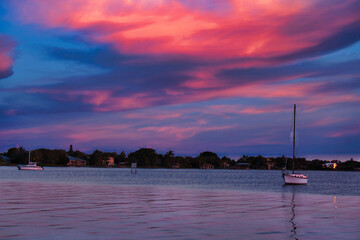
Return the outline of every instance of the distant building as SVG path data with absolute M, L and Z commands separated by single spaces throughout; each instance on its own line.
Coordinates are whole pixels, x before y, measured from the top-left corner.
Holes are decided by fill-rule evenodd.
M 268 158 L 267 159 L 266 163 L 268 170 L 272 170 L 270 169 L 274 168 L 275 163 Z
M 69 160 L 69 163 L 68 161 L 67 166 L 72 167 L 77 167 L 84 166 L 88 165 L 88 161 L 83 159 L 77 158 L 72 156 L 68 156 Z
M 180 164 L 178 163 L 176 163 L 172 165 L 172 168 L 175 169 L 179 169 L 180 168 Z
M 337 163 L 324 163 L 323 165 L 323 169 L 324 168 L 336 169 L 337 167 Z
M 120 168 L 124 168 L 128 167 L 129 163 L 125 162 L 119 162 L 119 164 L 118 164 Z
M 107 159 L 103 159 L 102 162 L 102 166 L 109 167 L 113 167 L 114 165 L 114 158 L 112 157 L 108 157 Z
M 214 165 L 210 164 L 202 164 L 200 167 L 200 169 L 214 169 Z
M 223 164 L 223 168 L 227 169 L 230 168 L 230 164 L 225 162 Z

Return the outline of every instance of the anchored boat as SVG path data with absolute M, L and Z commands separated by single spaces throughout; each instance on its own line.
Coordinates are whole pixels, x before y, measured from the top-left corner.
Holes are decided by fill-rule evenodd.
M 26 165 L 18 165 L 18 170 L 43 170 L 45 169 L 41 166 L 39 166 L 38 167 L 37 162 L 31 162 L 30 157 L 30 152 L 31 152 L 29 149 L 29 155 L 28 164 Z
M 301 173 L 295 173 L 295 160 L 296 162 L 295 153 L 295 130 L 296 108 L 296 104 L 294 104 L 294 118 L 293 137 L 293 157 L 292 172 L 287 172 L 286 168 L 287 162 L 285 163 L 285 167 L 283 171 L 282 170 L 282 175 L 285 184 L 294 185 L 306 185 L 308 181 L 308 177 L 305 175 Z

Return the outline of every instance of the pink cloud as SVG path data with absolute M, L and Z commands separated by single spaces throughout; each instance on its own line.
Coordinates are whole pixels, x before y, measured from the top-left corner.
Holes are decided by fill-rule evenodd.
M 309 83 L 277 84 L 258 84 L 249 84 L 245 86 L 235 86 L 231 88 L 217 89 L 212 89 L 205 91 L 183 92 L 183 96 L 179 94 L 173 97 L 176 98 L 180 101 L 189 102 L 203 101 L 218 98 L 229 98 L 236 97 L 249 98 L 253 98 L 253 97 L 266 99 L 269 98 L 298 98 L 306 96 L 309 92 L 311 90 L 320 85 L 319 83 Z
M 114 95 L 114 90 L 80 90 L 58 89 L 38 89 L 34 88 L 29 90 L 28 92 L 35 93 L 40 93 L 48 95 L 55 99 L 65 102 L 81 101 L 83 103 L 91 105 L 93 110 L 99 112 L 104 112 L 125 111 L 125 110 L 142 108 L 150 106 L 155 105 L 155 102 L 160 100 L 160 98 L 152 96 L 147 93 L 135 93 L 131 95 L 125 96 L 118 96 Z
M 3 136 L 2 141 L 9 141 L 15 138 L 21 139 L 21 141 L 32 141 L 32 147 L 36 146 L 36 140 L 44 138 L 53 139 L 51 144 L 65 148 L 70 144 L 84 147 L 83 151 L 93 147 L 100 147 L 104 144 L 112 144 L 117 143 L 119 147 L 124 146 L 137 148 L 139 147 L 150 146 L 156 148 L 167 148 L 173 146 L 181 146 L 183 142 L 199 133 L 210 131 L 217 131 L 231 128 L 235 126 L 210 126 L 205 123 L 194 121 L 188 124 L 167 123 L 166 118 L 157 120 L 162 122 L 161 126 L 157 126 L 155 122 L 144 119 L 138 119 L 138 121 L 121 121 L 113 123 L 125 116 L 121 114 L 116 117 L 113 116 L 109 119 L 104 119 L 101 124 L 92 119 L 72 120 L 67 120 L 60 123 L 49 122 L 40 126 L 25 127 L 16 129 L 0 130 L 0 135 Z M 138 112 L 138 114 L 143 114 L 143 112 Z
M 322 118 L 315 121 L 305 125 L 302 126 L 305 127 L 325 127 L 336 124 L 343 122 L 344 122 L 348 119 L 342 118 L 337 119 L 333 118 Z
M 231 88 L 199 90 L 188 91 L 176 90 L 176 95 L 172 91 L 174 90 L 169 89 L 169 94 L 164 96 L 157 96 L 153 93 L 147 91 L 129 94 L 125 96 L 115 94 L 115 90 L 80 90 L 58 89 L 30 89 L 29 92 L 46 94 L 55 99 L 66 102 L 80 101 L 92 107 L 93 111 L 102 112 L 119 112 L 134 109 L 138 109 L 162 105 L 165 98 L 168 104 L 183 104 L 221 98 L 235 98 L 233 97 L 270 99 L 277 98 L 291 99 L 292 102 L 302 105 L 304 111 L 314 111 L 320 108 L 335 104 L 341 103 L 360 102 L 360 97 L 355 94 L 340 95 L 321 93 L 308 94 L 327 83 L 319 82 L 309 83 L 265 84 L 249 84 L 245 86 L 235 86 Z M 227 106 L 223 108 L 238 114 L 260 114 L 270 112 L 278 112 L 284 110 L 276 106 L 263 107 L 239 106 L 235 107 Z M 211 110 L 218 110 L 223 107 L 221 106 L 213 106 Z M 137 115 L 128 115 L 129 119 Z M 160 114 L 155 117 L 161 119 Z M 175 115 L 168 115 L 170 117 Z
M 129 113 L 125 114 L 125 118 L 132 119 L 144 119 L 161 120 L 165 120 L 170 119 L 179 118 L 182 114 L 177 111 L 176 113 L 170 112 L 160 111 L 156 111 L 152 110 L 151 112 L 146 112 L 138 113 L 140 112 L 134 113 Z
M 231 8 L 219 13 L 198 8 L 190 8 L 178 1 L 155 1 L 99 0 L 62 1 L 50 0 L 46 1 L 36 0 L 30 0 L 19 3 L 13 3 L 23 21 L 40 24 L 47 28 L 55 28 L 60 27 L 75 30 L 80 30 L 98 26 L 103 26 L 86 34 L 93 41 L 112 44 L 119 50 L 126 53 L 156 53 L 178 53 L 205 56 L 215 58 L 240 57 L 268 57 L 282 55 L 315 45 L 347 24 L 351 23 L 359 17 L 353 14 L 344 14 L 336 18 L 331 17 L 342 7 L 346 7 L 351 1 L 346 2 L 332 6 L 327 5 L 320 9 L 316 1 L 309 1 L 297 0 L 290 3 L 286 1 L 276 0 L 271 1 L 255 0 L 230 1 Z M 306 25 L 308 31 L 293 31 L 290 35 L 283 30 L 309 22 L 316 23 Z M 318 14 L 308 14 L 315 12 Z
M 17 111 L 14 109 L 10 109 L 6 111 L 5 110 L 5 114 L 9 116 L 15 116 Z
M 200 126 L 195 125 L 196 126 L 156 126 L 146 127 L 138 129 L 138 131 L 142 132 L 144 131 L 154 133 L 158 134 L 156 135 L 174 136 L 176 140 L 182 140 L 190 138 L 196 135 L 201 132 L 214 131 L 223 130 L 235 127 L 233 126 L 201 126 L 202 125 L 200 122 Z
M 349 127 L 348 128 L 335 131 L 332 132 L 328 134 L 328 137 L 336 138 L 341 137 L 347 136 L 356 135 L 360 133 L 360 124 L 356 124 L 356 125 Z
M 10 56 L 7 55 L 7 53 L 1 53 L 0 51 L 0 71 L 6 70 L 6 69 L 10 68 L 12 64 L 12 60 Z
M 359 96 L 355 94 L 339 95 L 331 94 L 325 93 L 327 94 L 316 94 L 307 96 L 302 99 L 299 99 L 298 102 L 304 106 L 305 106 L 305 111 L 315 111 L 320 108 L 323 107 L 329 106 L 334 104 L 349 103 L 359 104 L 360 102 L 360 96 Z
M 213 112 L 229 113 L 234 114 L 244 114 L 255 115 L 267 113 L 275 113 L 284 111 L 288 111 L 288 109 L 281 107 L 276 106 L 262 107 L 252 107 L 240 105 L 215 105 L 208 107 L 210 108 L 209 110 Z

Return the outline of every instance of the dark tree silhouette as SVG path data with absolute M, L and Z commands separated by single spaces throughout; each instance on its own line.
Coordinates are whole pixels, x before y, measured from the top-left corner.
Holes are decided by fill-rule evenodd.
M 73 147 L 74 146 L 70 145 L 69 152 L 70 154 L 73 153 Z
M 128 157 L 128 158 L 131 162 L 135 162 L 137 163 L 139 167 L 154 167 L 158 166 L 159 156 L 154 149 L 148 148 L 142 148 L 138 150 L 129 154 Z

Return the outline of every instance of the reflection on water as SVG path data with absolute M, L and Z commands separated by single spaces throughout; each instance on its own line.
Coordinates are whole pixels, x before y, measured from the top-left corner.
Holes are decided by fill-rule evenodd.
M 291 205 L 291 211 L 292 215 L 290 221 L 290 222 L 292 226 L 291 232 L 292 234 L 290 236 L 291 239 L 295 239 L 298 240 L 298 238 L 296 236 L 297 232 L 296 234 L 296 230 L 295 215 L 296 215 L 295 212 L 295 188 L 292 194 Z
M 128 185 L 105 185 L 62 183 L 50 183 L 7 181 L 0 181 L 0 239 L 160 239 L 290 239 L 321 239 L 359 239 L 360 234 L 359 211 L 359 197 L 341 196 L 336 199 L 338 218 L 334 218 L 332 209 L 334 205 L 332 196 L 291 193 L 267 193 L 231 190 L 218 190 L 188 189 L 179 187 Z

